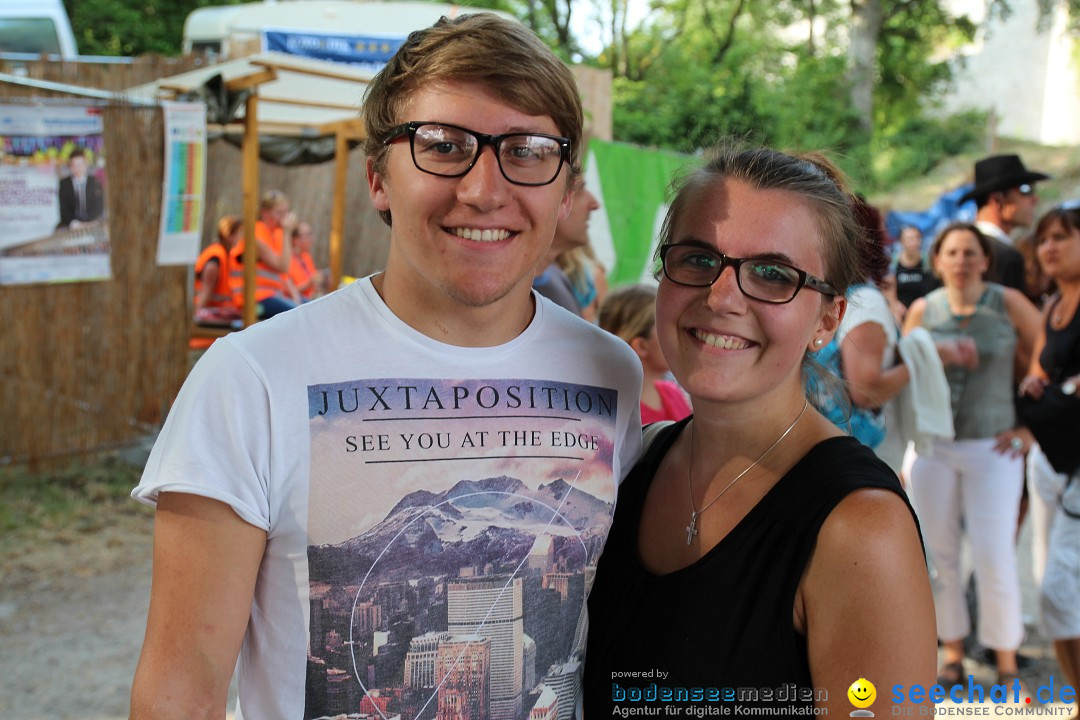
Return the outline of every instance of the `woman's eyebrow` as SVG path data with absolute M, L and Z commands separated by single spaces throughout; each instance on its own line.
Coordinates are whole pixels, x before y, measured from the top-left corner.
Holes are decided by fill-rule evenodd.
M 757 253 L 746 256 L 740 259 L 772 261 L 779 262 L 797 267 L 793 258 L 785 253 L 773 251 L 768 252 Z M 690 236 L 680 239 L 670 244 L 691 245 L 719 254 L 727 255 L 714 245 L 708 242 L 693 236 Z

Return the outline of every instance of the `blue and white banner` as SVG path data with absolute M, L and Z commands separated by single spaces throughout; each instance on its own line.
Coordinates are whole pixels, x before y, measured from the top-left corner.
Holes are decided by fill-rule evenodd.
M 280 52 L 323 60 L 358 65 L 377 73 L 394 54 L 405 40 L 403 36 L 392 36 L 328 34 L 306 31 L 278 30 L 266 30 L 262 32 L 264 50 Z

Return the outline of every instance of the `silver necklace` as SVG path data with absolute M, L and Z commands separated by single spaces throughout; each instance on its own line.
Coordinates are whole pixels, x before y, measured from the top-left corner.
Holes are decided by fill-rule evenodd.
M 693 496 L 692 475 L 694 440 L 694 425 L 691 421 L 690 449 L 687 475 L 689 495 L 692 511 L 689 524 L 685 529 L 687 536 L 687 546 L 691 545 L 693 538 L 698 532 L 696 525 L 697 519 L 729 490 L 734 484 L 762 461 L 766 457 L 790 434 L 805 412 L 808 406 L 808 400 L 804 400 L 804 405 L 795 419 L 770 447 L 764 451 L 755 461 L 736 476 L 710 501 L 699 510 L 696 507 Z

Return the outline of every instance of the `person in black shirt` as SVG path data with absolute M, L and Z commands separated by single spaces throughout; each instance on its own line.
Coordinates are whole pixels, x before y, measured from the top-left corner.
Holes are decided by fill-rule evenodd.
M 803 379 L 812 354 L 830 342 L 846 309 L 845 290 L 864 276 L 857 249 L 862 237 L 839 172 L 820 155 L 794 157 L 768 149 L 717 148 L 703 167 L 682 179 L 661 231 L 656 337 L 675 378 L 691 397 L 695 415 L 661 430 L 620 488 L 614 521 L 589 600 L 590 621 L 585 672 L 585 717 L 600 719 L 631 708 L 670 706 L 665 714 L 686 717 L 689 706 L 712 706 L 712 712 L 737 715 L 736 705 L 773 708 L 770 714 L 849 713 L 848 688 L 865 678 L 879 689 L 868 709 L 879 716 L 915 711 L 910 697 L 894 703 L 893 686 L 932 685 L 937 660 L 933 602 L 916 519 L 897 479 L 887 466 L 808 404 Z
M 931 268 L 926 261 L 922 251 L 923 235 L 916 226 L 908 225 L 903 227 L 899 235 L 900 253 L 895 262 L 894 272 L 896 279 L 897 299 L 907 308 L 912 302 L 940 285 Z

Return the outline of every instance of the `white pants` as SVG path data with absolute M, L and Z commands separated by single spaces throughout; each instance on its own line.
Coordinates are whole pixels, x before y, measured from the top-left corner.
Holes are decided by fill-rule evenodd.
M 981 644 L 994 650 L 1015 650 L 1020 646 L 1024 632 L 1021 611 L 1021 597 L 1014 538 L 1023 483 L 1023 462 L 994 452 L 994 438 L 982 440 L 937 441 L 928 456 L 916 456 L 909 471 L 913 500 L 932 561 L 938 574 L 935 595 L 938 636 L 945 642 L 966 637 L 971 628 L 965 596 L 965 578 L 961 566 L 961 539 L 965 532 L 971 547 L 979 607 L 978 638 Z
M 1037 445 L 1028 456 L 1028 477 L 1033 536 L 1033 569 L 1037 585 L 1040 589 L 1040 613 L 1045 635 L 1055 640 L 1080 637 L 1080 519 L 1070 517 L 1061 509 L 1062 500 L 1074 512 L 1080 511 L 1080 477 L 1068 484 L 1068 476 L 1056 472 Z
M 1041 586 L 1046 567 L 1047 549 L 1051 529 L 1058 506 L 1058 500 L 1065 486 L 1065 476 L 1056 473 L 1039 446 L 1035 443 L 1027 455 L 1027 479 L 1029 500 L 1028 515 L 1031 523 L 1032 539 L 1032 574 L 1036 587 Z

